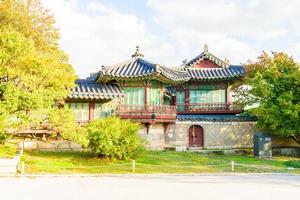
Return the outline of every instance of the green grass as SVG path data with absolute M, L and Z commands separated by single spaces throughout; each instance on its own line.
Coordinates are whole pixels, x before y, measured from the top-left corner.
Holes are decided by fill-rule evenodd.
M 284 172 L 300 173 L 299 168 L 289 172 L 287 163 L 293 160 L 297 160 L 298 163 L 300 159 L 297 159 L 289 157 L 274 157 L 273 159 L 269 160 L 256 159 L 251 156 L 236 156 L 214 155 L 205 155 L 189 152 L 173 152 L 169 151 L 165 152 L 151 151 L 146 151 L 136 159 L 136 173 L 193 173 L 216 172 L 231 172 L 230 161 L 233 160 L 236 164 L 235 172 L 277 172 L 286 173 Z M 35 151 L 31 152 L 25 152 L 23 158 L 25 161 L 25 169 L 26 173 L 35 174 L 49 174 L 53 173 L 58 174 L 88 173 L 92 174 L 99 173 L 113 173 L 117 174 L 124 173 L 131 173 L 131 161 L 122 161 L 96 158 L 89 152 L 40 152 Z
M 4 144 L 0 144 L 0 158 L 11 158 L 15 156 L 16 154 L 17 146 L 14 144 L 10 143 L 6 143 Z

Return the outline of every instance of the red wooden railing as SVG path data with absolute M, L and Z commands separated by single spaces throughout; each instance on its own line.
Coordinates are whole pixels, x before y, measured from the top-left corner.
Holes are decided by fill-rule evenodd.
M 243 109 L 241 105 L 236 103 L 191 103 L 187 106 L 184 104 L 177 104 L 177 111 L 180 112 L 206 112 L 204 111 L 216 112 L 221 111 L 225 113 L 228 112 L 241 112 Z
M 166 105 L 154 105 L 150 106 L 140 105 L 126 105 L 123 104 L 119 105 L 117 110 L 117 114 L 123 118 L 136 118 L 136 119 L 140 118 L 147 119 L 147 118 L 152 119 L 166 119 L 171 120 L 169 119 L 175 120 L 176 118 L 176 106 Z

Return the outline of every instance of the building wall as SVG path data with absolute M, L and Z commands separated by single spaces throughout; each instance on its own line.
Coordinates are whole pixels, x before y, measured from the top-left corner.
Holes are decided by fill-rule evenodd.
M 147 144 L 147 148 L 153 150 L 160 150 L 164 149 L 165 145 L 166 145 L 165 141 L 164 126 L 161 124 L 152 124 L 154 125 L 149 125 L 148 132 L 146 126 L 145 126 L 141 128 L 139 134 L 141 138 L 146 140 Z
M 166 130 L 166 146 L 182 146 L 187 147 L 189 146 L 188 141 L 189 141 L 188 137 L 188 133 L 189 129 L 192 125 L 199 125 L 203 127 L 204 133 L 204 148 L 209 149 L 217 148 L 215 149 L 224 148 L 253 148 L 253 136 L 257 130 L 255 127 L 255 122 L 201 122 L 193 123 L 183 122 L 179 122 L 173 125 L 169 125 Z

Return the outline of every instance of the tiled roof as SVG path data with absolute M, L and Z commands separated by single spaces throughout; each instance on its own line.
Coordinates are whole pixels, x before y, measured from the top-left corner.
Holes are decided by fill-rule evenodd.
M 199 55 L 187 62 L 176 68 L 177 70 L 182 71 L 187 71 L 190 78 L 190 79 L 194 80 L 203 81 L 209 81 L 226 80 L 237 79 L 243 76 L 244 76 L 245 70 L 244 72 L 244 67 L 241 65 L 230 65 L 228 60 L 223 61 L 215 56 L 208 52 L 208 48 L 206 44 L 204 47 L 204 51 Z M 215 64 L 217 66 L 213 67 L 199 68 L 197 65 L 200 61 L 208 61 Z
M 223 61 L 210 53 L 208 51 L 207 45 L 205 45 L 202 53 L 188 62 L 183 64 L 176 68 L 171 68 L 150 62 L 144 59 L 144 55 L 140 52 L 138 46 L 136 52 L 132 55 L 132 59 L 118 64 L 107 66 L 103 66 L 99 72 L 91 77 L 96 77 L 95 81 L 100 82 L 107 82 L 117 80 L 140 79 L 155 79 L 160 81 L 169 83 L 184 82 L 190 80 L 190 79 L 200 81 L 209 81 L 228 80 L 237 79 L 244 76 L 244 70 L 243 66 L 239 65 L 229 65 L 229 61 Z M 215 64 L 215 67 L 205 68 L 200 68 L 195 66 L 202 60 L 207 60 Z
M 244 76 L 244 70 L 243 66 L 239 66 L 231 65 L 229 67 L 217 68 L 186 68 L 186 70 L 188 73 L 191 79 L 204 81 L 219 80 L 227 80 L 239 78 L 243 76 Z
M 92 79 L 79 79 L 75 81 L 77 87 L 73 88 L 72 93 L 67 97 L 70 99 L 87 99 L 91 100 L 106 99 L 111 99 L 121 97 L 123 96 L 123 91 L 118 85 L 114 84 L 105 84 L 97 83 Z
M 225 67 L 229 66 L 229 61 L 224 61 L 218 58 L 209 52 L 208 53 L 208 48 L 206 44 L 204 46 L 204 51 L 200 54 L 186 63 L 185 66 L 185 68 L 195 67 L 194 66 L 201 61 L 206 60 L 208 60 L 213 63 L 220 67 Z
M 171 81 L 175 82 L 178 81 L 185 81 L 189 80 L 189 77 L 187 72 L 185 71 L 181 71 L 165 67 L 158 64 L 154 64 L 140 57 L 135 57 L 130 60 L 126 62 L 110 66 L 104 67 L 103 67 L 99 73 L 99 79 L 102 80 L 126 79 L 134 78 L 138 78 L 155 77 L 160 80 L 165 80 L 166 82 Z
M 177 121 L 180 122 L 201 122 L 205 121 L 216 122 L 255 122 L 256 120 L 254 117 L 237 115 L 177 115 Z

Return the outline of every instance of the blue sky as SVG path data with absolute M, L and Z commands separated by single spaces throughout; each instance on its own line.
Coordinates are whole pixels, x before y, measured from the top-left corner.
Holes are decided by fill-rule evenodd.
M 121 62 L 130 58 L 134 51 L 136 45 L 139 45 L 147 60 L 166 65 L 170 67 L 180 65 L 183 59 L 190 59 L 202 52 L 204 43 L 208 44 L 209 51 L 222 59 L 227 58 L 233 64 L 246 63 L 248 59 L 255 60 L 263 50 L 268 52 L 273 51 L 283 51 L 288 53 L 298 61 L 300 60 L 300 11 L 300 1 L 294 0 L 285 1 L 261 0 L 216 0 L 212 1 L 196 0 L 43 0 L 45 6 L 51 9 L 57 21 L 56 25 L 60 30 L 61 36 L 60 45 L 65 52 L 69 54 L 70 61 L 79 76 L 86 77 L 92 72 L 99 70 L 100 66 Z

